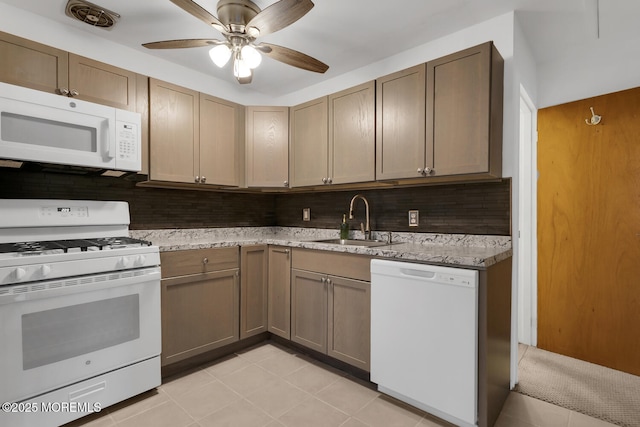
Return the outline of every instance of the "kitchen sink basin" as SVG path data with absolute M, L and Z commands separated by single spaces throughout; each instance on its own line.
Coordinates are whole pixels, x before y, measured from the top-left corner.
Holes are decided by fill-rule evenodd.
M 319 243 L 334 244 L 346 246 L 376 247 L 377 246 L 385 246 L 396 243 L 389 243 L 385 241 L 377 240 L 345 239 L 347 240 L 339 239 L 326 239 L 322 240 L 316 240 L 313 242 Z

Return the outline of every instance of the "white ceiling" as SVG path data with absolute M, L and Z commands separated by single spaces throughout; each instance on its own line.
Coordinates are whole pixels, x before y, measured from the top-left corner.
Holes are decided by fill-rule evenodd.
M 305 16 L 288 27 L 257 40 L 292 48 L 317 58 L 331 67 L 324 75 L 302 70 L 265 58 L 255 74 L 249 90 L 270 96 L 279 96 L 306 88 L 446 35 L 475 24 L 514 10 L 538 63 L 552 61 L 577 49 L 588 49 L 595 44 L 609 43 L 613 48 L 622 40 L 634 39 L 640 43 L 640 0 L 396 0 L 385 2 L 378 0 L 315 0 L 315 7 Z M 67 0 L 0 0 L 0 2 L 43 16 L 63 24 L 187 67 L 229 82 L 235 82 L 229 64 L 221 70 L 209 61 L 207 48 L 168 50 L 149 50 L 142 47 L 142 43 L 172 39 L 201 38 L 223 38 L 217 31 L 179 8 L 168 0 L 92 0 L 96 4 L 122 15 L 115 27 L 109 30 L 91 27 L 66 16 L 64 11 Z M 200 5 L 215 15 L 217 0 L 196 0 Z M 253 0 L 262 9 L 276 0 Z

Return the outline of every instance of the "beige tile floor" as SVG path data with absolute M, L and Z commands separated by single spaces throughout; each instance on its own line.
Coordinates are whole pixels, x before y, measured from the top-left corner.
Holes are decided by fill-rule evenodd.
M 221 426 L 238 427 L 276 426 L 303 427 L 361 427 L 365 426 L 376 427 L 430 427 L 451 425 L 380 394 L 368 384 L 289 349 L 272 343 L 267 343 L 166 380 L 156 391 L 148 392 L 92 415 L 66 425 L 64 427 L 217 427 Z M 508 398 L 495 427 L 604 427 L 613 425 L 581 414 L 512 392 Z

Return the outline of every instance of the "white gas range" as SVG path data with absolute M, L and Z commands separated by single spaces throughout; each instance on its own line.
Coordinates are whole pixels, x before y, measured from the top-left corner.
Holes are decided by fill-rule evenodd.
M 147 241 L 128 238 L 129 214 L 128 203 L 122 202 L 0 199 L 0 375 L 0 426 L 58 426 L 160 385 L 160 261 L 158 248 Z

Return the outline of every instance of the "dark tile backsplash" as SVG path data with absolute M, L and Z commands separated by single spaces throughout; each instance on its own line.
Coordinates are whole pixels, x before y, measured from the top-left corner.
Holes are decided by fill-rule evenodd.
M 130 203 L 131 229 L 192 228 L 250 226 L 271 226 L 275 225 L 299 227 L 338 228 L 344 212 L 348 214 L 349 203 L 354 194 L 361 193 L 368 199 L 371 209 L 371 225 L 373 230 L 386 231 L 408 231 L 442 233 L 510 235 L 510 178 L 499 182 L 372 190 L 281 194 L 251 194 L 135 187 L 135 182 L 119 178 L 22 171 L 0 168 L 0 198 L 32 198 L 110 200 L 122 200 Z M 359 228 L 359 223 L 364 221 L 364 203 L 357 201 L 354 220 L 349 221 L 352 228 Z M 420 227 L 408 227 L 408 212 L 412 208 L 420 211 Z M 302 208 L 311 208 L 311 222 L 302 222 Z

